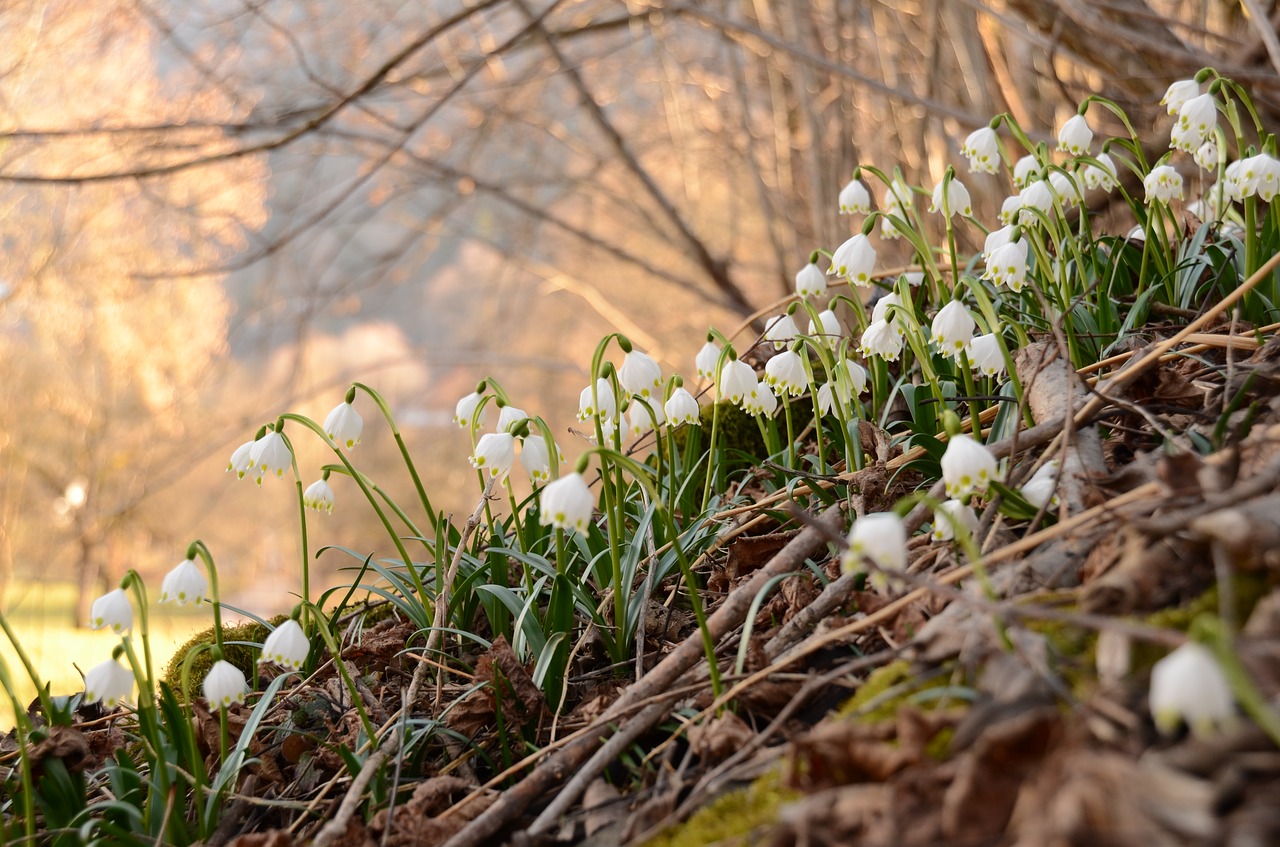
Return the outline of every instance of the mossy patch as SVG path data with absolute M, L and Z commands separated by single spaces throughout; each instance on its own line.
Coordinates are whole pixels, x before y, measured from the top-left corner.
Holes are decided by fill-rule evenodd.
M 784 787 L 778 773 L 772 772 L 763 776 L 744 789 L 729 792 L 701 809 L 682 825 L 675 827 L 646 843 L 645 847 L 703 847 L 712 843 L 724 847 L 743 847 L 761 842 L 764 831 L 776 822 L 779 808 L 785 803 L 798 798 L 800 794 Z
M 254 622 L 223 628 L 223 658 L 242 671 L 248 679 L 253 679 L 260 648 L 251 645 L 260 645 L 270 632 L 270 628 Z M 185 700 L 182 682 L 182 669 L 189 653 L 202 645 L 212 645 L 215 641 L 214 627 L 211 627 L 194 635 L 177 649 L 170 660 L 163 675 L 163 681 L 168 684 L 180 701 Z M 198 693 L 205 677 L 214 662 L 211 653 L 208 649 L 202 651 L 193 659 L 189 673 L 189 685 L 192 692 Z M 271 626 L 277 626 L 288 618 L 286 614 L 271 619 Z
M 954 704 L 954 700 L 944 696 L 920 698 L 916 697 L 920 692 L 947 687 L 951 682 L 945 673 L 936 672 L 919 674 L 907 659 L 899 659 L 873 671 L 859 687 L 855 694 L 840 707 L 837 714 L 866 723 L 876 723 L 896 719 L 899 707 L 908 704 L 922 712 L 942 708 L 947 702 Z

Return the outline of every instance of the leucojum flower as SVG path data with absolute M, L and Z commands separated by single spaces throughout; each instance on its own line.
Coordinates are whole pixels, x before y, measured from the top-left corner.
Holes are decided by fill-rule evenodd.
M 631 396 L 649 398 L 661 392 L 662 380 L 661 368 L 655 360 L 647 354 L 633 349 L 624 355 L 623 361 L 618 370 L 618 380 L 624 390 Z
M 522 421 L 526 420 L 529 416 L 525 410 L 509 405 L 500 404 L 499 409 L 499 416 L 495 429 L 499 432 L 512 432 L 513 428 Z
M 164 578 L 159 598 L 160 603 L 171 602 L 181 606 L 190 603 L 198 603 L 207 595 L 208 583 L 206 576 L 193 559 L 187 558 L 178 564 Z
M 351 402 L 347 401 L 336 406 L 326 417 L 323 428 L 327 436 L 336 444 L 350 449 L 360 442 L 362 431 L 363 421 Z
M 984 376 L 998 378 L 1006 372 L 1006 363 L 995 332 L 978 336 L 974 337 L 970 346 L 969 355 L 972 367 L 977 370 Z
M 765 376 L 767 383 L 778 391 L 793 397 L 802 395 L 809 384 L 802 357 L 796 351 L 787 349 L 776 355 L 766 363 Z
M 1206 646 L 1193 642 L 1187 642 L 1156 663 L 1152 670 L 1149 697 L 1150 710 L 1157 726 L 1162 732 L 1169 733 L 1176 729 L 1180 721 L 1185 720 L 1194 734 L 1205 736 L 1234 718 L 1234 698 L 1227 679 L 1213 654 Z
M 720 348 L 713 342 L 708 339 L 700 349 L 695 358 L 695 371 L 700 379 L 714 380 L 716 368 L 720 353 Z
M 303 502 L 305 507 L 332 515 L 335 503 L 335 494 L 326 479 L 322 478 L 310 484 L 303 493 Z
M 290 617 L 267 636 L 262 648 L 261 662 L 271 662 L 291 670 L 299 670 L 303 665 L 310 650 L 310 642 L 298 621 Z
M 255 442 L 251 440 L 242 444 L 233 451 L 226 469 L 227 472 L 235 472 L 238 479 L 243 479 L 252 466 L 250 455 Z
M 1167 203 L 1174 199 L 1183 199 L 1183 178 L 1172 166 L 1162 165 L 1153 169 L 1144 180 L 1144 186 L 1146 193 L 1146 201 L 1149 203 L 1155 200 Z
M 864 184 L 858 179 L 853 179 L 842 188 L 838 196 L 839 214 L 868 214 L 870 210 L 870 195 Z
M 550 451 L 544 437 L 540 435 L 530 435 L 522 440 L 521 449 L 519 460 L 532 482 L 536 484 L 548 482 L 551 477 L 551 460 Z M 559 450 L 555 447 L 558 459 Z
M 996 173 L 1001 162 L 998 139 L 995 131 L 988 126 L 977 129 L 968 135 L 961 148 L 960 154 L 968 158 L 970 171 L 976 173 Z
M 740 405 L 744 397 L 748 396 L 754 389 L 758 381 L 754 369 L 749 365 L 736 359 L 732 359 L 725 362 L 721 372 L 718 388 L 721 398 Z
M 473 455 L 469 458 L 473 467 L 486 473 L 491 477 L 503 477 L 510 471 L 515 459 L 515 438 L 509 433 L 487 433 L 478 440 Z
M 866 515 L 855 519 L 847 539 L 848 547 L 841 557 L 841 569 L 846 572 L 856 572 L 860 570 L 864 559 L 870 560 L 882 571 L 900 572 L 905 569 L 907 556 L 905 527 L 901 519 L 891 512 Z M 873 586 L 882 590 L 887 583 L 883 573 L 875 573 L 871 579 Z
M 938 508 L 934 510 L 932 537 L 934 541 L 948 541 L 954 539 L 957 525 L 961 527 L 972 536 L 979 529 L 979 521 L 973 508 L 959 500 L 947 500 L 940 504 Z
M 1028 261 L 1028 240 L 1024 238 L 1006 243 L 993 250 L 986 262 L 986 271 L 983 276 L 992 280 L 995 284 L 1004 286 L 1015 292 L 1020 292 L 1025 285 Z
M 453 420 L 460 428 L 469 429 L 473 426 L 483 426 L 484 411 L 482 410 L 477 414 L 483 395 L 477 392 L 472 392 L 459 400 L 456 405 Z
M 1058 135 L 1058 150 L 1073 156 L 1086 155 L 1089 151 L 1093 137 L 1093 133 L 1083 115 L 1077 114 L 1068 120 L 1061 128 Z
M 975 440 L 972 436 L 962 433 L 950 437 L 941 462 L 941 467 L 946 493 L 951 498 L 961 498 L 970 493 L 985 491 L 989 483 L 1000 479 L 997 461 L 989 449 Z
M 683 424 L 697 424 L 700 419 L 700 408 L 697 400 L 689 391 L 682 387 L 677 387 L 672 392 L 671 396 L 664 406 L 664 411 L 670 425 L 675 426 Z
M 809 261 L 795 276 L 795 290 L 798 297 L 803 298 L 813 298 L 825 294 L 827 290 L 827 284 L 825 276 L 814 261 Z
M 847 240 L 837 248 L 832 257 L 832 263 L 829 272 L 846 279 L 852 284 L 859 287 L 866 287 L 872 285 L 872 274 L 877 257 L 877 253 L 866 235 L 858 233 Z
M 542 490 L 540 497 L 540 520 L 542 524 L 566 530 L 573 530 L 585 535 L 588 529 L 595 503 L 594 498 L 581 473 L 573 471 L 547 484 Z
M 257 482 L 261 485 L 262 478 L 269 473 L 283 479 L 284 472 L 292 466 L 292 455 L 282 433 L 270 430 L 254 443 L 250 453 L 251 465 L 257 475 Z
M 203 685 L 204 696 L 211 705 L 226 707 L 234 703 L 243 703 L 247 689 L 247 685 L 244 674 L 240 669 L 223 659 L 219 659 L 213 664 L 205 678 Z
M 968 189 L 958 180 L 953 178 L 949 181 L 945 179 L 935 186 L 929 211 L 933 213 L 938 213 L 947 218 L 952 218 L 957 213 L 963 216 L 972 216 L 971 198 Z
M 132 628 L 132 608 L 127 595 L 123 589 L 117 588 L 96 599 L 91 606 L 90 617 L 90 627 L 95 630 L 107 628 L 116 634 L 123 634 Z
M 932 322 L 930 338 L 937 348 L 939 355 L 945 358 L 953 357 L 962 351 L 967 351 L 971 342 L 976 325 L 974 318 L 961 301 L 951 301 L 941 308 Z
M 763 336 L 764 340 L 773 344 L 776 350 L 781 350 L 794 340 L 799 331 L 793 317 L 790 313 L 784 313 L 773 318 L 768 322 Z
M 88 703 L 99 703 L 109 709 L 119 705 L 132 691 L 134 683 L 134 675 L 114 659 L 109 659 L 90 669 L 84 676 L 84 684 L 85 688 L 84 701 Z

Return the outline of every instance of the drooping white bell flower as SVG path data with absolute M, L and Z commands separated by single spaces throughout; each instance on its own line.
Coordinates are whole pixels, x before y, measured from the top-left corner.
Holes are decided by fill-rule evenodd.
M 859 352 L 866 356 L 879 356 L 890 362 L 896 361 L 904 346 L 904 333 L 897 325 L 901 322 L 901 318 L 890 323 L 884 320 L 873 321 L 864 332 L 860 339 Z
M 326 434 L 334 444 L 350 449 L 360 442 L 363 424 L 362 418 L 351 403 L 343 402 L 338 405 L 327 415 L 323 427 Z
M 292 455 L 282 433 L 270 431 L 256 441 L 250 451 L 251 464 L 260 485 L 264 475 L 273 474 L 278 478 L 283 478 L 285 472 L 292 467 Z
M 220 659 L 213 664 L 205 678 L 203 685 L 203 692 L 206 699 L 210 704 L 220 707 L 227 707 L 234 703 L 243 703 L 248 688 L 243 671 L 225 660 Z
M 1087 155 L 1090 149 L 1093 138 L 1093 133 L 1084 116 L 1077 114 L 1069 119 L 1060 129 L 1058 135 L 1058 150 L 1073 156 Z
M 808 378 L 805 371 L 803 358 L 795 351 L 788 349 L 776 355 L 765 364 L 765 379 L 769 386 L 792 397 L 800 396 L 807 387 Z
M 957 214 L 964 216 L 972 216 L 971 198 L 968 190 L 958 179 L 952 178 L 949 182 L 945 179 L 936 185 L 933 193 L 929 211 L 950 218 Z
M 530 416 L 522 409 L 509 405 L 501 405 L 499 409 L 499 415 L 495 430 L 501 432 L 511 432 L 513 427 L 517 424 L 527 419 Z
M 1003 285 L 1016 293 L 1021 291 L 1025 285 L 1028 263 L 1028 240 L 1024 238 L 1017 241 L 1011 241 L 998 248 L 988 257 L 983 277 L 991 279 L 997 285 Z
M 997 461 L 988 448 L 967 434 L 958 434 L 950 438 L 940 463 L 946 492 L 949 497 L 961 498 L 970 493 L 985 491 L 991 482 L 999 480 L 1000 476 Z
M 912 192 L 909 186 L 895 178 L 886 189 L 884 200 L 881 207 L 884 215 L 881 219 L 880 225 L 882 238 L 891 240 L 901 237 L 906 227 L 909 227 Z
M 866 287 L 872 284 L 872 274 L 877 257 L 877 253 L 866 235 L 858 233 L 847 240 L 834 252 L 829 272 L 844 278 L 854 285 L 860 287 Z
M 595 503 L 594 497 L 581 474 L 574 471 L 548 483 L 542 490 L 540 497 L 540 523 L 562 529 L 576 531 L 585 535 L 589 527 Z
M 1022 209 L 1024 201 L 1022 194 L 1020 193 L 1009 196 L 1002 202 L 1001 209 L 998 215 L 999 222 L 1004 226 L 1009 226 L 1020 222 Z
M 1194 97 L 1186 101 L 1179 110 L 1175 128 L 1181 131 L 1180 143 L 1170 145 L 1187 152 L 1193 152 L 1206 138 L 1210 136 L 1217 125 L 1217 112 L 1216 101 L 1212 94 L 1205 93 Z
M 763 337 L 765 341 L 772 342 L 776 350 L 781 350 L 793 341 L 799 332 L 792 315 L 787 312 L 769 319 Z
M 838 196 L 839 214 L 868 214 L 870 210 L 870 193 L 860 179 L 853 179 L 842 188 Z
M 208 581 L 203 571 L 193 559 L 188 558 L 179 563 L 164 577 L 158 602 L 182 605 L 201 602 L 206 595 L 208 588 Z
M 732 359 L 725 362 L 721 372 L 718 388 L 721 399 L 737 404 L 741 404 L 744 397 L 749 396 L 758 383 L 757 375 L 751 366 L 737 359 Z
M 749 415 L 771 417 L 778 407 L 777 396 L 768 384 L 764 382 L 758 382 L 752 391 L 744 397 L 742 407 Z
M 867 389 L 868 375 L 866 369 L 856 362 L 848 359 L 842 359 L 836 363 L 833 372 L 835 382 L 851 391 L 853 396 L 861 395 Z
M 1024 227 L 1032 226 L 1041 223 L 1041 216 L 1034 213 L 1037 211 L 1046 216 L 1050 215 L 1054 207 L 1055 194 L 1049 182 L 1045 180 L 1038 180 L 1031 183 L 1020 192 L 1019 199 L 1020 203 L 1017 213 L 1017 222 Z
M 967 352 L 977 323 L 962 302 L 956 300 L 948 303 L 939 310 L 931 325 L 930 340 L 943 358 L 951 358 L 963 351 Z
M 1260 153 L 1246 159 L 1242 164 L 1246 182 L 1252 193 L 1265 202 L 1270 202 L 1275 196 L 1280 187 L 1280 160 L 1264 153 Z
M 884 321 L 892 319 L 894 316 L 890 314 L 890 307 L 902 308 L 903 304 L 899 295 L 895 292 L 889 292 L 880 297 L 874 304 L 872 308 L 872 321 Z
M 817 315 L 820 326 L 811 319 L 809 324 L 808 333 L 811 337 L 817 338 L 828 346 L 835 348 L 842 336 L 843 330 L 834 310 L 828 308 Z
M 852 394 L 848 387 L 843 385 L 838 380 L 825 382 L 819 387 L 816 399 L 820 415 L 840 415 L 840 409 L 836 407 L 838 402 L 841 408 L 847 408 L 852 401 Z
M 1001 227 L 993 230 L 986 236 L 981 256 L 985 263 L 989 261 L 991 254 L 997 249 L 1011 242 L 1016 227 L 1012 225 L 1005 225 Z
M 969 356 L 972 367 L 977 370 L 984 376 L 998 378 L 1006 372 L 1006 364 L 995 333 L 988 333 L 983 335 L 976 336 L 971 342 Z
M 134 682 L 133 674 L 114 659 L 109 659 L 90 669 L 84 676 L 85 693 L 83 698 L 85 703 L 100 703 L 106 708 L 111 709 L 122 703 L 132 693 Z
M 328 481 L 322 478 L 310 484 L 303 493 L 304 506 L 323 513 L 332 514 L 335 503 L 335 494 Z
M 116 634 L 123 634 L 131 629 L 133 617 L 131 605 L 125 590 L 117 588 L 98 598 L 92 603 L 90 613 L 90 628 L 95 630 L 107 628 Z
M 1175 123 L 1171 130 L 1169 148 L 1192 153 L 1203 140 L 1203 136 L 1188 124 Z
M 1206 646 L 1193 642 L 1187 642 L 1157 662 L 1152 669 L 1149 697 L 1150 710 L 1157 727 L 1165 734 L 1173 732 L 1184 719 L 1195 735 L 1208 735 L 1232 721 L 1235 715 L 1234 696 L 1226 676 L 1212 652 Z
M 1177 116 L 1186 102 L 1199 95 L 1201 85 L 1193 79 L 1175 81 L 1168 88 L 1159 105 L 1165 105 L 1170 116 Z
M 810 262 L 795 274 L 795 292 L 801 298 L 814 298 L 824 295 L 827 290 L 827 282 L 823 273 L 815 262 Z
M 243 479 L 246 473 L 252 468 L 251 453 L 255 441 L 248 441 L 238 447 L 231 455 L 226 471 L 236 473 L 238 479 Z
M 718 361 L 721 350 L 713 341 L 706 341 L 695 356 L 695 370 L 699 378 L 707 380 L 714 380 Z
M 1082 179 L 1086 188 L 1100 190 L 1108 193 L 1118 185 L 1115 162 L 1106 152 L 1101 152 L 1095 157 L 1100 166 L 1092 164 L 1085 167 Z
M 509 433 L 486 433 L 478 440 L 473 455 L 468 458 L 472 466 L 492 477 L 498 478 L 503 477 L 509 472 L 515 460 L 515 437 Z
M 1038 509 L 1050 507 L 1057 501 L 1056 492 L 1059 462 L 1056 458 L 1040 467 L 1020 489 L 1020 493 L 1029 504 Z
M 863 560 L 870 560 L 881 571 L 900 572 L 905 570 L 907 557 L 905 525 L 897 515 L 890 511 L 862 516 L 855 519 L 847 539 L 848 547 L 841 557 L 841 567 L 844 572 L 856 572 L 862 569 Z M 873 573 L 870 583 L 879 590 L 883 590 L 887 583 L 884 573 Z
M 965 529 L 971 536 L 976 533 L 979 527 L 979 521 L 973 508 L 958 500 L 947 500 L 940 504 L 933 514 L 933 523 L 932 538 L 936 541 L 947 541 L 955 539 L 955 530 L 957 524 Z
M 1047 181 L 1057 200 L 1062 203 L 1064 207 L 1069 208 L 1073 207 L 1079 198 L 1080 190 L 1072 176 L 1060 170 L 1055 170 L 1050 173 Z
M 997 173 L 1001 160 L 998 140 L 995 130 L 986 125 L 978 129 L 968 135 L 961 147 L 960 154 L 968 158 L 970 172 L 977 173 Z
M 589 386 L 580 393 L 579 411 L 577 417 L 581 421 L 586 421 L 594 417 L 599 417 L 603 422 L 615 419 L 618 413 L 618 403 L 612 385 L 609 380 L 602 377 L 596 380 L 594 387 Z
M 637 349 L 625 354 L 622 364 L 618 370 L 618 381 L 628 396 L 638 396 L 646 399 L 661 394 L 662 378 L 661 368 L 653 358 Z
M 293 671 L 301 669 L 310 651 L 310 642 L 298 621 L 290 618 L 269 633 L 263 644 L 260 662 L 271 662 Z
M 477 412 L 484 395 L 473 391 L 459 400 L 456 405 L 453 420 L 460 428 L 469 429 L 473 427 L 482 427 L 485 411 L 481 409 L 477 418 Z
M 1183 178 L 1172 166 L 1162 165 L 1153 169 L 1144 180 L 1144 186 L 1146 193 L 1146 201 L 1150 204 L 1154 199 L 1168 204 L 1173 199 L 1183 199 Z
M 671 396 L 664 406 L 664 411 L 670 425 L 675 426 L 686 424 L 698 424 L 700 420 L 700 408 L 697 400 L 692 394 L 682 387 L 677 387 L 672 392 Z
M 629 420 L 628 433 L 633 438 L 638 438 L 653 429 L 666 423 L 665 413 L 662 404 L 655 398 L 644 403 L 634 400 L 627 409 L 627 416 Z
M 1026 187 L 1032 181 L 1038 178 L 1039 163 L 1035 156 L 1029 154 L 1022 157 L 1015 163 L 1013 175 L 1013 185 L 1020 190 Z
M 536 484 L 548 482 L 551 477 L 551 461 L 550 450 L 544 437 L 540 435 L 529 435 L 522 440 L 519 461 L 524 468 L 532 483 Z M 558 461 L 564 461 L 559 454 L 559 448 L 555 447 Z
M 1213 172 L 1217 168 L 1219 161 L 1219 154 L 1217 144 L 1213 138 L 1209 138 L 1196 148 L 1193 158 L 1199 168 L 1205 171 Z

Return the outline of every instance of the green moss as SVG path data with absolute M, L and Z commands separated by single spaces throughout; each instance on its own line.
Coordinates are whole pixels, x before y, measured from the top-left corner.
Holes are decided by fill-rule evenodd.
M 951 683 L 945 673 L 933 673 L 923 677 L 914 670 L 909 660 L 899 659 L 872 672 L 860 686 L 855 694 L 840 707 L 838 714 L 865 723 L 876 723 L 896 719 L 899 708 L 908 703 L 914 708 L 925 711 L 942 707 L 948 702 L 954 705 L 955 699 L 944 697 L 915 697 L 922 691 L 946 687 Z
M 694 814 L 687 822 L 668 831 L 647 842 L 646 847 L 702 847 L 713 844 L 723 847 L 743 847 L 761 842 L 763 831 L 776 822 L 778 810 L 782 804 L 800 796 L 797 792 L 784 788 L 776 771 L 763 776 L 744 789 L 727 793 Z
M 718 449 L 723 450 L 726 456 L 725 471 L 730 472 L 755 466 L 759 456 L 766 455 L 764 442 L 756 419 L 734 404 L 725 401 L 702 407 L 700 413 L 701 430 L 699 435 L 704 450 L 707 445 L 712 428 L 713 410 L 718 407 L 719 413 L 717 436 Z M 680 427 L 670 431 L 669 437 L 673 439 L 677 447 L 683 452 L 691 433 L 689 427 Z
M 1182 606 L 1161 610 L 1146 617 L 1142 622 L 1154 627 L 1186 632 L 1195 618 L 1203 614 L 1218 615 L 1220 611 L 1220 599 L 1219 586 L 1216 582 L 1205 591 Z M 1235 618 L 1241 625 L 1246 622 L 1257 604 L 1273 587 L 1264 574 L 1237 574 L 1232 577 L 1232 586 L 1235 598 Z M 1150 667 L 1168 652 L 1167 648 L 1140 640 L 1135 640 L 1132 655 L 1132 667 L 1136 670 L 1142 670 Z
M 244 672 L 247 678 L 252 680 L 259 651 L 256 647 L 234 642 L 250 642 L 261 645 L 270 631 L 267 627 L 255 622 L 223 628 L 223 658 Z M 169 685 L 179 700 L 184 700 L 182 681 L 182 671 L 186 658 L 191 651 L 202 645 L 212 645 L 215 640 L 214 628 L 210 628 L 196 634 L 176 650 L 163 675 L 163 681 Z M 190 690 L 197 693 L 213 662 L 210 651 L 204 650 L 193 660 L 189 674 Z M 271 620 L 272 627 L 278 625 L 288 618 L 285 614 Z

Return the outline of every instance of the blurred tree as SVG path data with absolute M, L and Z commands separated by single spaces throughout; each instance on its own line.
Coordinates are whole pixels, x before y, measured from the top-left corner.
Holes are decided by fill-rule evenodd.
M 166 160 L 185 148 L 219 143 L 221 131 L 182 125 L 197 120 L 226 120 L 233 112 L 213 93 L 200 91 L 178 104 L 163 97 L 155 69 L 149 28 L 112 3 L 16 2 L 0 10 L 0 54 L 7 58 L 0 79 L 0 126 L 12 132 L 0 152 L 4 169 L 38 170 L 68 182 L 6 186 L 0 193 L 0 282 L 0 345 L 5 363 L 5 504 L 22 503 L 22 520 L 5 522 L 23 534 L 29 552 L 67 535 L 75 546 L 76 577 L 81 589 L 76 621 L 82 623 L 106 576 L 116 577 L 128 563 L 110 558 L 124 549 L 122 529 L 140 502 L 169 476 L 194 439 L 207 438 L 198 389 L 224 351 L 229 305 L 221 279 L 209 274 L 149 283 L 140 276 L 177 273 L 217 263 L 245 246 L 244 232 L 263 225 L 263 166 L 249 158 L 148 178 L 92 183 L 75 182 L 86 169 L 129 169 Z M 101 132 L 89 135 L 19 131 L 23 128 L 66 128 L 164 122 L 172 127 L 159 134 Z

